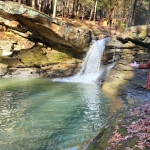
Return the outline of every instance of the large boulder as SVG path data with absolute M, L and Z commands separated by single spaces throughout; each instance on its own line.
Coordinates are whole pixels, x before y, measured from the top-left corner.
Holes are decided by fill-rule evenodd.
M 69 23 L 66 23 L 60 20 L 55 18 L 51 18 L 51 17 L 41 12 L 39 12 L 29 7 L 15 2 L 5 1 L 0 1 L 0 16 L 2 17 L 0 20 L 0 24 L 6 26 L 6 28 L 11 28 L 15 30 L 17 30 L 21 32 L 25 32 L 30 31 L 31 33 L 27 38 L 31 40 L 38 41 L 49 44 L 50 46 L 57 47 L 68 47 L 68 50 L 72 50 L 78 52 L 82 50 L 88 45 L 90 40 L 91 40 L 91 34 L 92 34 L 91 30 L 77 27 Z
M 12 32 L 1 32 L 0 35 L 1 33 L 0 40 L 0 45 L 1 55 L 0 55 L 1 57 L 5 56 L 9 56 L 13 54 L 14 51 L 18 51 L 32 48 L 35 44 L 35 43 L 29 40 L 24 37 L 23 38 L 24 33 L 22 36 L 14 33 Z

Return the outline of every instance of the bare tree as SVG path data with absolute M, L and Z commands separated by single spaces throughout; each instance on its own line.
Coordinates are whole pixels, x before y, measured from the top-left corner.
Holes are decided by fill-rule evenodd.
M 53 14 L 52 17 L 55 18 L 56 16 L 56 12 L 57 4 L 57 0 L 54 0 L 53 10 Z
M 66 16 L 65 15 L 65 0 L 63 0 L 62 3 L 62 17 Z
M 136 9 L 137 1 L 139 0 L 135 0 L 133 6 L 133 10 L 132 14 L 131 18 L 132 16 L 131 21 L 131 25 L 134 26 L 135 13 Z
M 95 1 L 94 12 L 94 16 L 93 21 L 95 21 L 96 17 L 97 6 L 98 0 Z
M 132 2 L 128 16 L 126 26 L 127 27 L 131 26 L 132 23 L 135 15 L 135 11 L 137 2 L 137 0 L 132 0 Z
M 35 2 L 36 1 L 32 0 L 32 8 L 35 8 Z
M 72 19 L 75 15 L 75 0 L 73 0 L 73 4 L 72 11 Z
M 42 0 L 39 0 L 38 9 L 40 12 L 42 9 L 42 5 L 41 7 Z

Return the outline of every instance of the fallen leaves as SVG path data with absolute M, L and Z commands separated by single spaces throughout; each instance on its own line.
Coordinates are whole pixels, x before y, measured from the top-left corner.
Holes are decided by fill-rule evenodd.
M 122 145 L 122 143 L 134 137 L 137 137 L 138 140 L 136 141 L 135 145 L 132 145 L 132 147 L 127 146 L 123 149 L 128 150 L 134 150 L 134 148 L 144 149 L 145 148 L 149 148 L 150 150 L 150 103 L 147 103 L 140 106 L 133 108 L 129 110 L 129 117 L 125 119 L 123 124 L 121 126 L 126 128 L 127 132 L 127 135 L 123 135 L 120 133 L 119 132 L 120 126 L 116 125 L 113 134 L 108 141 L 109 145 L 110 144 L 112 145 L 108 147 L 107 150 L 111 150 L 116 148 L 118 145 Z
M 119 126 L 116 125 L 115 130 L 113 133 L 113 136 L 109 139 L 108 143 L 111 143 L 111 146 L 106 149 L 109 150 L 110 150 L 116 147 L 124 138 L 121 134 L 120 135 L 118 131 L 119 127 Z

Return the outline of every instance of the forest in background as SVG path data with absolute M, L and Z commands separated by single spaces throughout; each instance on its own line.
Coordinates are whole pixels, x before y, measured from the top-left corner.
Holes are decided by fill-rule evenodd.
M 85 20 L 100 21 L 107 20 L 108 23 L 123 23 L 127 26 L 141 25 L 150 23 L 150 0 L 13 0 L 11 1 L 17 2 L 21 4 L 24 4 L 42 12 L 43 12 L 53 17 L 53 18 L 58 17 L 72 18 L 72 19 L 76 18 L 77 19 Z M 4 0 L 2 1 L 6 1 L 8 0 Z

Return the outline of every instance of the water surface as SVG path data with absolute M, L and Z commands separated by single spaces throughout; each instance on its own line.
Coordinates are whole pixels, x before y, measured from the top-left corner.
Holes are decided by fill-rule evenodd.
M 109 96 L 102 92 L 98 86 L 93 84 L 73 83 L 69 83 L 53 82 L 49 79 L 45 78 L 21 78 L 23 79 L 15 78 L 13 79 L 0 79 L 0 150 L 67 150 L 76 149 L 90 140 L 95 136 L 111 115 L 114 112 L 120 107 L 120 102 L 112 100 Z

